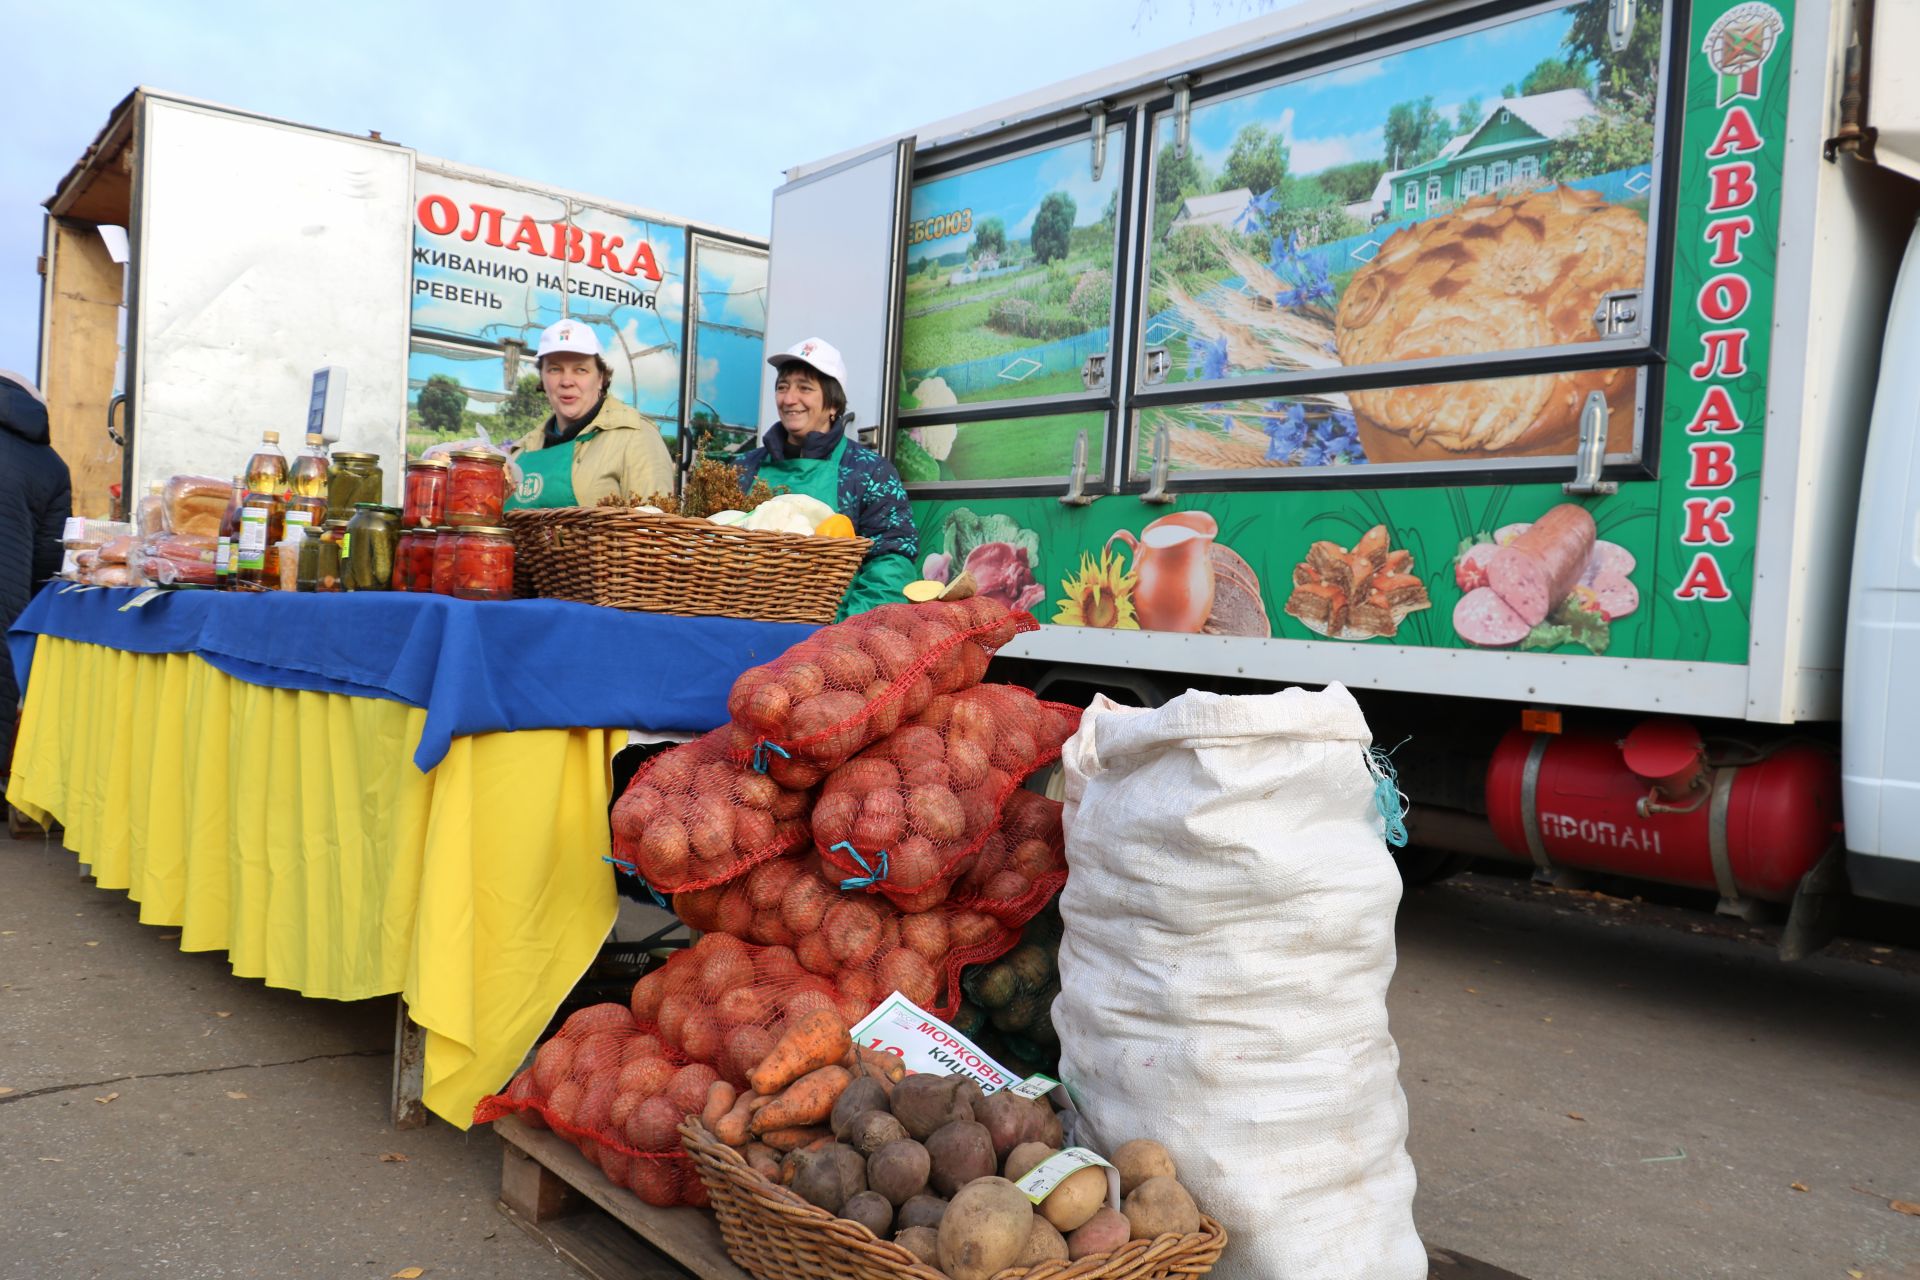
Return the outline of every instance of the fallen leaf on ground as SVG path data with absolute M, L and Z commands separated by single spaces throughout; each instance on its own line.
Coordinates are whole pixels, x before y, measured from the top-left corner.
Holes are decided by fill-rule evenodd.
M 1920 1203 L 1898 1200 L 1889 1200 L 1889 1207 L 1895 1212 L 1910 1216 L 1920 1217 Z
M 101 944 L 97 941 L 90 941 L 85 942 L 86 947 L 96 947 Z
M 243 1091 L 226 1091 L 226 1096 L 231 1099 L 238 1100 L 243 1100 L 248 1099 L 249 1095 Z
M 62 1163 L 65 1161 L 61 1158 L 51 1157 L 40 1157 L 38 1161 L 48 1163 Z
M 4 1086 L 0 1086 L 0 1096 L 4 1096 L 15 1092 L 14 1087 Z
M 0 936 L 14 936 L 16 931 L 12 930 L 0 930 Z
M 1479 993 L 1477 989 L 1472 987 L 1468 987 L 1464 990 L 1470 994 L 1477 994 Z
M 1865 1273 L 1855 1268 L 1847 1268 L 1847 1275 L 1854 1280 L 1865 1280 Z
M 215 1016 L 219 1018 L 230 1018 L 232 1015 L 231 1011 L 216 1011 Z
M 393 1273 L 392 1280 L 416 1280 L 424 1274 L 424 1269 L 420 1267 L 409 1267 Z
M 116 1091 L 103 1096 L 98 1096 L 94 1099 L 96 1103 L 105 1104 L 111 1103 L 121 1095 Z
M 1586 1122 L 1586 1117 L 1580 1113 L 1574 1112 L 1569 1112 L 1565 1115 L 1568 1119 L 1580 1122 Z
M 1809 1187 L 1805 1184 L 1797 1181 L 1790 1184 L 1790 1189 L 1799 1192 L 1809 1192 Z
M 407 1162 L 409 1158 L 406 1154 L 395 1152 L 380 1153 L 379 1159 L 381 1162 L 396 1163 Z

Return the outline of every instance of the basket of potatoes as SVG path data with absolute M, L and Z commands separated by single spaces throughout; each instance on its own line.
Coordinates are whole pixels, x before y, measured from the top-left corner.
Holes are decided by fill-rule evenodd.
M 1105 1156 L 1111 1167 L 1088 1165 L 1059 1178 L 1038 1203 L 1015 1183 L 1058 1154 L 1066 1139 L 1061 1117 L 1049 1103 L 1002 1091 L 986 1096 L 968 1077 L 901 1073 L 867 1059 L 857 1073 L 849 1073 L 824 1121 L 803 1134 L 782 1127 L 731 1145 L 719 1136 L 740 1137 L 739 1112 L 710 1127 L 705 1118 L 691 1115 L 681 1129 L 683 1144 L 706 1188 L 730 1257 L 759 1280 L 1156 1280 L 1207 1275 L 1226 1245 L 1226 1232 L 1196 1206 L 1164 1149 L 1152 1141 L 1132 1141 Z

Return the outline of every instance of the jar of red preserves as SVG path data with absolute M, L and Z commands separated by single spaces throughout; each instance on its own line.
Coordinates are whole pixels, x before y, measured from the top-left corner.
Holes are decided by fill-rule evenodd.
M 395 564 L 393 590 L 430 594 L 433 589 L 434 558 L 439 540 L 437 529 L 407 529 L 401 536 Z
M 406 465 L 403 501 L 403 528 L 435 527 L 444 524 L 451 463 L 445 458 L 410 459 Z
M 473 600 L 505 600 L 513 598 L 514 546 L 510 531 L 504 527 L 469 525 L 458 529 L 452 571 L 452 594 L 459 598 Z
M 450 526 L 443 526 L 436 531 L 431 571 L 431 591 L 443 595 L 453 595 L 454 560 L 458 542 L 459 529 Z
M 446 503 L 446 523 L 463 526 L 500 526 L 507 489 L 504 455 L 487 450 L 459 450 L 450 454 L 450 472 Z

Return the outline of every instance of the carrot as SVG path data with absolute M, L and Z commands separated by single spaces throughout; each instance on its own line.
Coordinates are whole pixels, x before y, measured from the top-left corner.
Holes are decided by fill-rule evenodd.
M 734 1104 L 713 1128 L 714 1136 L 725 1145 L 737 1147 L 744 1146 L 749 1140 L 750 1123 L 753 1103 L 759 1096 L 750 1091 L 739 1095 Z
M 709 1130 L 714 1129 L 732 1108 L 737 1099 L 735 1087 L 723 1080 L 716 1080 L 710 1084 L 705 1105 L 702 1114 L 702 1120 Z
M 829 1130 L 820 1126 L 800 1126 L 769 1131 L 758 1135 L 756 1141 L 775 1152 L 783 1153 L 809 1146 L 824 1137 L 831 1141 L 832 1136 Z
M 749 1073 L 748 1081 L 762 1095 L 774 1095 L 809 1073 L 842 1061 L 851 1043 L 846 1022 L 835 1009 L 819 1008 L 804 1015 L 792 1023 L 770 1053 Z
M 830 1116 L 835 1102 L 852 1080 L 851 1072 L 836 1063 L 813 1071 L 790 1084 L 770 1102 L 753 1113 L 750 1124 L 754 1133 L 762 1134 L 778 1129 L 820 1124 Z
M 780 1166 L 778 1153 L 763 1144 L 757 1142 L 749 1144 L 744 1150 L 743 1154 L 750 1168 L 770 1180 L 777 1182 L 780 1176 Z
M 865 1076 L 877 1080 L 889 1096 L 894 1085 L 908 1073 L 901 1057 L 854 1043 L 843 1062 L 857 1078 Z

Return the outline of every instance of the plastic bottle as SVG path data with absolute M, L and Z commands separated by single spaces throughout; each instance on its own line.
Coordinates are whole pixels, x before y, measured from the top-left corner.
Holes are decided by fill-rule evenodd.
M 247 491 L 244 477 L 235 477 L 232 498 L 219 527 L 216 556 L 216 584 L 219 589 L 233 588 L 237 557 L 235 553 L 239 537 L 241 516 Z
M 258 591 L 268 589 L 269 581 L 266 570 L 266 557 L 269 544 L 269 512 L 267 507 L 249 502 L 242 511 L 235 553 L 233 584 L 235 590 Z
M 278 431 L 263 431 L 261 448 L 249 458 L 246 471 L 246 482 L 250 491 L 280 497 L 287 492 L 288 462 L 280 450 Z
M 294 461 L 288 475 L 288 492 L 296 497 L 327 498 L 330 469 L 324 436 L 310 433 L 305 436 L 305 452 Z

